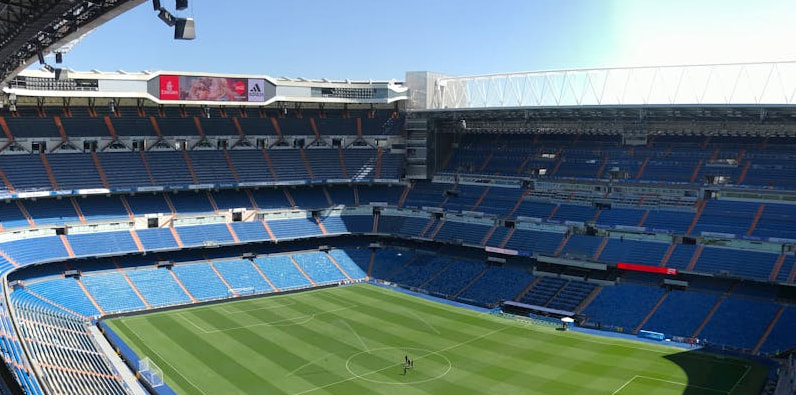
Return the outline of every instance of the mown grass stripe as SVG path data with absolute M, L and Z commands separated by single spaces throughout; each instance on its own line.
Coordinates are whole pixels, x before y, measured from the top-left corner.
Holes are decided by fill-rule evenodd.
M 433 394 L 440 393 L 561 393 L 574 394 L 613 393 L 635 376 L 646 376 L 683 384 L 728 391 L 745 372 L 748 362 L 729 359 L 721 360 L 707 354 L 569 332 L 559 332 L 550 327 L 530 326 L 468 310 L 456 308 L 370 285 L 356 285 L 157 313 L 128 319 L 125 337 L 143 354 L 157 349 L 185 376 L 183 380 L 170 368 L 160 365 L 181 393 L 201 393 L 188 382 L 196 383 L 205 393 L 319 393 Z M 731 395 L 752 394 L 765 377 L 765 368 L 755 366 Z M 630 383 L 621 394 L 669 394 L 670 387 Z M 418 370 L 401 376 L 402 351 L 411 346 Z M 346 360 L 351 362 L 361 378 L 355 377 L 346 368 Z M 443 371 L 442 377 L 421 383 L 412 382 L 433 377 Z M 445 371 L 445 363 L 440 354 L 451 361 L 452 369 Z M 363 350 L 374 351 L 355 358 Z
M 115 320 L 112 324 L 114 328 L 124 339 L 130 346 L 137 350 L 137 353 L 140 358 L 148 357 L 157 364 L 168 379 L 170 384 L 178 388 L 173 389 L 186 393 L 192 393 L 203 394 L 202 390 L 186 379 L 181 372 L 174 368 L 169 361 L 163 358 L 151 348 L 152 342 L 144 340 L 125 324 L 124 320 Z

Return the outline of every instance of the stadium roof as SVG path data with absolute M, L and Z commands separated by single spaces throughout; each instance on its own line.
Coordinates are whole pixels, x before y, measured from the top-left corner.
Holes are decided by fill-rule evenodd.
M 417 110 L 528 108 L 647 106 L 675 107 L 680 106 L 790 106 L 796 104 L 796 61 L 780 62 L 697 65 L 562 70 L 455 77 L 427 73 L 425 84 L 412 84 L 423 90 L 423 97 L 413 101 Z M 408 74 L 406 82 L 413 81 Z
M 86 1 L 64 0 L 0 0 L 0 83 L 4 84 L 6 80 L 30 65 L 37 57 L 40 52 L 45 55 L 54 49 L 76 38 L 85 32 L 142 3 L 147 0 L 98 0 Z
M 10 80 L 1 90 L 16 104 L 35 103 L 43 104 L 45 97 L 54 100 L 69 99 L 70 103 L 80 105 L 79 98 L 142 99 L 158 104 L 207 105 L 265 106 L 281 102 L 303 103 L 383 105 L 405 101 L 408 97 L 408 88 L 398 81 L 341 81 L 275 78 L 265 75 L 225 74 L 174 71 L 112 72 L 63 70 L 58 79 L 48 70 L 24 70 Z

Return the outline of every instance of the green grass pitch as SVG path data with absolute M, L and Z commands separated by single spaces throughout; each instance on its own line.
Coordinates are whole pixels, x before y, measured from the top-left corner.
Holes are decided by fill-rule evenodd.
M 532 325 L 422 299 L 368 284 L 362 284 L 153 313 L 110 320 L 108 324 L 141 356 L 150 357 L 163 371 L 167 383 L 180 394 L 363 394 L 457 394 L 480 393 L 530 394 L 661 394 L 757 394 L 766 377 L 766 368 L 755 363 L 638 342 L 560 331 L 548 326 Z M 414 359 L 414 368 L 403 373 L 404 356 Z

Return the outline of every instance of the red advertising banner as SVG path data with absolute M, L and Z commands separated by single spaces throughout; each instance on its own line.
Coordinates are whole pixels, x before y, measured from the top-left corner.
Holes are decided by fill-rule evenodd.
M 617 268 L 626 270 L 643 272 L 664 274 L 673 275 L 677 275 L 677 269 L 660 267 L 651 266 L 635 264 L 625 263 L 619 262 L 617 264 Z
M 160 75 L 160 94 L 159 96 L 161 100 L 180 100 L 180 87 L 179 78 L 181 77 L 170 75 Z

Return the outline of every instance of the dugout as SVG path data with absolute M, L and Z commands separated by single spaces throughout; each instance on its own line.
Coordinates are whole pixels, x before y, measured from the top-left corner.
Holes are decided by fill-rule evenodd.
M 543 306 L 534 305 L 511 301 L 504 301 L 501 305 L 501 310 L 506 313 L 524 316 L 536 315 L 534 316 L 550 317 L 559 320 L 565 317 L 574 317 L 578 323 L 580 321 L 575 312 L 555 309 L 548 308 Z

